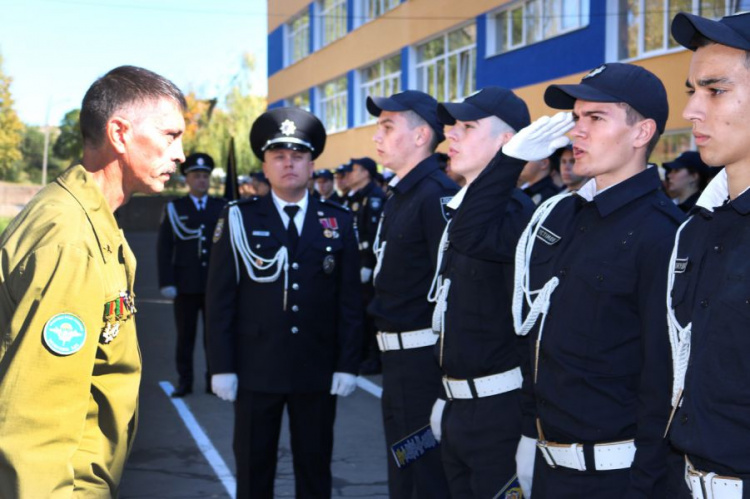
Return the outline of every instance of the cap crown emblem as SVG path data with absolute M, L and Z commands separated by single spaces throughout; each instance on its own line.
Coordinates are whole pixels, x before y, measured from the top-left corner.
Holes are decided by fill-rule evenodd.
M 294 122 L 290 119 L 286 119 L 281 123 L 280 128 L 281 133 L 286 136 L 290 136 L 294 134 L 296 130 L 296 126 Z
M 606 65 L 602 65 L 598 67 L 589 72 L 586 76 L 583 77 L 583 80 L 594 77 L 595 76 L 601 73 L 606 69 Z

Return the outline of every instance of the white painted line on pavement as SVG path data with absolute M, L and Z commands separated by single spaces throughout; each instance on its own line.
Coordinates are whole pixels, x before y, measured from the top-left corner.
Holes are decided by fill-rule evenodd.
M 216 449 L 191 412 L 187 405 L 182 399 L 170 397 L 171 401 L 200 450 L 214 471 L 229 495 L 232 499 L 236 499 L 236 481 L 233 475 Z M 169 398 L 174 391 L 173 385 L 167 381 L 163 381 L 158 383 Z
M 361 376 L 356 377 L 356 382 L 359 387 L 365 391 L 378 398 L 382 398 L 382 393 L 383 389 L 379 386 L 371 381 Z

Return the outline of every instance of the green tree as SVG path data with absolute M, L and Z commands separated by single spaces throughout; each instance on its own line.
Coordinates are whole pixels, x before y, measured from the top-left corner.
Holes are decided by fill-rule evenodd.
M 16 163 L 22 158 L 20 148 L 23 137 L 24 126 L 13 108 L 13 101 L 10 89 L 12 78 L 4 74 L 2 67 L 2 54 L 0 54 L 0 179 L 9 179 L 17 175 L 17 171 L 15 171 Z
M 45 127 L 39 127 L 27 126 L 25 129 L 21 146 L 21 151 L 23 159 L 18 163 L 19 174 L 17 180 L 26 181 L 37 183 L 41 183 L 45 140 Z M 48 154 L 48 180 L 55 178 L 65 168 L 63 167 L 71 162 L 65 158 L 59 158 L 52 154 Z M 54 143 L 59 132 L 56 127 L 50 127 L 50 143 Z
M 79 124 L 80 114 L 80 109 L 75 109 L 66 113 L 60 125 L 60 133 L 57 139 L 54 143 L 53 150 L 54 155 L 59 158 L 74 161 L 78 160 L 82 157 L 83 147 L 83 142 Z

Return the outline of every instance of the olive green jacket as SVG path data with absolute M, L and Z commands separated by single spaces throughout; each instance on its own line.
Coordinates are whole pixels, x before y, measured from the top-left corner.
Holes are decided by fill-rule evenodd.
M 141 360 L 133 317 L 135 259 L 95 179 L 80 166 L 72 167 L 38 193 L 0 236 L 0 498 L 25 498 L 117 497 L 118 486 L 137 425 L 137 400 L 141 371 Z M 62 335 L 59 319 L 82 325 Z M 55 353 L 74 344 L 73 352 Z

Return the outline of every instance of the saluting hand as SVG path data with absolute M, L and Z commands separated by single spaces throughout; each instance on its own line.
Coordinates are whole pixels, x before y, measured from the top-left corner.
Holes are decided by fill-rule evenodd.
M 570 140 L 564 135 L 574 127 L 572 112 L 560 112 L 551 117 L 543 116 L 518 132 L 502 147 L 502 152 L 511 157 L 528 161 L 536 161 L 547 158 L 558 149 L 569 144 Z

